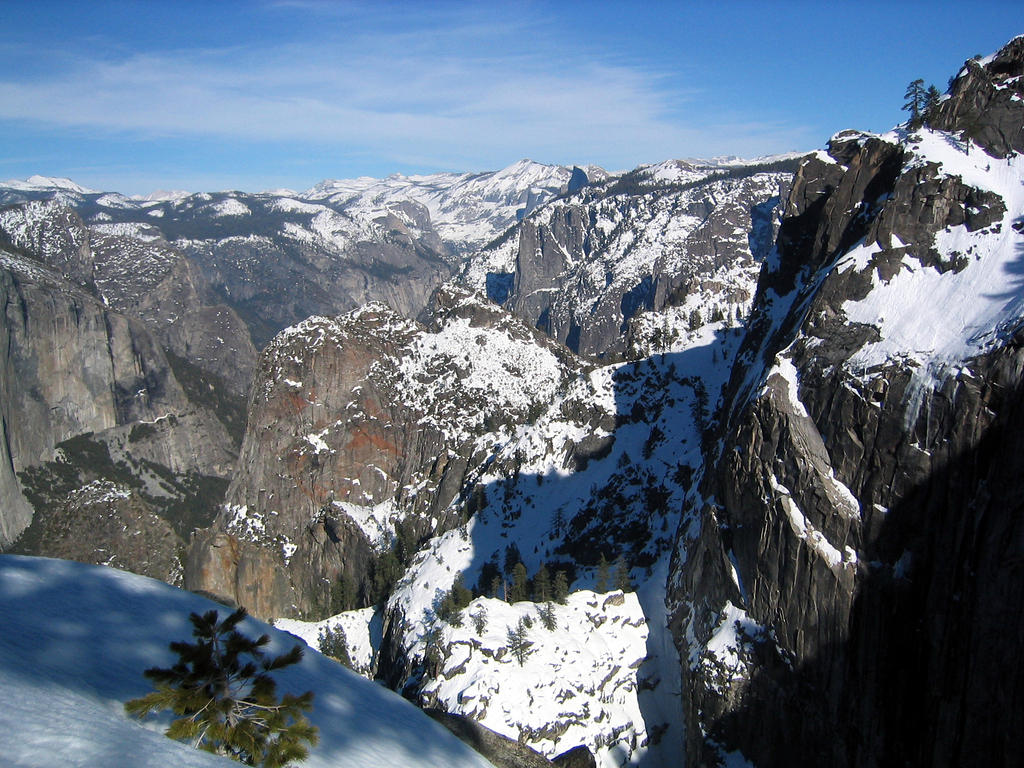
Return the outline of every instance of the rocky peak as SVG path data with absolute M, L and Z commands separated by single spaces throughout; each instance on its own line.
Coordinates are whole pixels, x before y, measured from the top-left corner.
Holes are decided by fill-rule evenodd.
M 760 264 L 774 236 L 774 209 L 789 174 L 782 169 L 739 166 L 728 171 L 674 161 L 636 170 L 620 178 L 586 186 L 574 194 L 548 203 L 469 260 L 460 279 L 582 356 L 610 360 L 668 350 L 676 341 L 685 346 L 687 338 L 667 338 L 664 328 L 695 330 L 747 312 Z
M 689 523 L 682 526 L 670 594 L 683 668 L 690 762 L 716 765 L 741 756 L 759 765 L 777 765 L 809 753 L 832 765 L 999 763 L 1013 750 L 1004 734 L 1020 730 L 1020 713 L 990 704 L 1018 697 L 1024 681 L 999 660 L 1016 653 L 1024 594 L 1006 542 L 1020 542 L 1019 393 L 1023 387 L 1019 331 L 1024 314 L 1020 283 L 1006 278 L 1019 272 L 1024 165 L 1013 149 L 1024 120 L 1015 90 L 1024 51 L 1019 38 L 994 57 L 968 64 L 926 128 L 881 135 L 845 131 L 800 165 L 784 210 L 775 253 L 765 264 L 743 345 L 734 365 L 715 437 L 706 444 L 703 483 L 689 501 Z
M 579 370 L 579 361 L 519 321 L 463 289 L 450 286 L 437 292 L 422 325 L 405 319 L 383 304 L 370 304 L 338 318 L 313 317 L 279 334 L 261 355 L 238 472 L 228 492 L 226 506 L 214 530 L 197 540 L 186 583 L 213 593 L 229 585 L 226 597 L 243 603 L 263 565 L 247 570 L 238 564 L 245 560 L 287 562 L 291 587 L 248 607 L 264 615 L 322 614 L 329 607 L 331 585 L 344 578 L 360 592 L 354 601 L 372 601 L 373 562 L 391 549 L 399 525 L 409 526 L 417 538 L 442 532 L 461 520 L 461 512 L 447 508 L 461 491 L 467 472 L 495 442 L 506 439 L 516 424 L 532 419 Z M 218 553 L 225 535 L 242 554 L 230 561 L 228 576 Z
M 961 134 L 983 148 L 994 157 L 1004 158 L 1011 152 L 1024 152 L 1024 40 L 1023 35 L 1015 38 L 994 55 L 981 59 L 969 59 L 951 83 L 948 93 L 926 117 L 928 123 L 933 129 Z

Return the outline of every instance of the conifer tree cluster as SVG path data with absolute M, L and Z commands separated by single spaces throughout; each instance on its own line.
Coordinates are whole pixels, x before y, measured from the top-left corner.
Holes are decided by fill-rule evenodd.
M 321 629 L 318 638 L 318 646 L 321 653 L 336 660 L 343 665 L 351 669 L 353 665 L 348 647 L 347 637 L 343 627 L 339 626 L 333 627 L 328 626 Z
M 170 710 L 177 716 L 165 732 L 168 737 L 188 743 L 196 748 L 235 759 L 245 764 L 265 768 L 280 768 L 308 757 L 308 748 L 318 742 L 318 730 L 304 716 L 311 708 L 314 694 L 310 691 L 298 696 L 286 694 L 279 699 L 271 673 L 299 662 L 302 657 L 301 646 L 295 645 L 289 652 L 273 657 L 266 656 L 263 649 L 270 640 L 266 634 L 253 641 L 236 629 L 246 615 L 245 608 L 239 608 L 221 622 L 216 610 L 190 616 L 195 642 L 171 642 L 170 647 L 180 658 L 169 668 L 152 667 L 143 674 L 155 684 L 156 691 L 125 703 L 128 714 L 142 718 L 155 711 Z
M 482 566 L 473 596 L 487 596 L 513 603 L 525 600 L 531 600 L 538 603 L 552 600 L 563 605 L 568 598 L 570 576 L 574 566 L 562 562 L 542 564 L 532 578 L 528 577 L 528 573 L 514 542 L 506 550 L 504 568 L 499 567 L 496 555 Z
M 602 551 L 597 566 L 595 588 L 597 592 L 606 592 L 613 588 L 624 591 L 632 590 L 632 583 L 627 562 L 624 556 L 620 555 L 614 562 L 614 573 L 611 569 L 612 565 Z
M 465 586 L 462 574 L 458 573 L 452 587 L 442 600 L 437 609 L 437 617 L 455 627 L 461 626 L 463 622 L 461 611 L 469 605 L 473 598 L 473 592 Z
M 417 534 L 414 521 L 407 519 L 396 523 L 394 541 L 370 565 L 369 572 L 359 581 L 350 573 L 341 571 L 330 586 L 327 606 L 331 615 L 360 608 L 380 605 L 388 599 L 424 539 Z
M 938 103 L 941 95 L 934 85 L 925 86 L 923 79 L 918 78 L 911 82 L 908 86 L 904 96 L 906 100 L 902 109 L 909 112 L 911 116 L 908 125 L 914 131 L 927 123 L 929 115 Z

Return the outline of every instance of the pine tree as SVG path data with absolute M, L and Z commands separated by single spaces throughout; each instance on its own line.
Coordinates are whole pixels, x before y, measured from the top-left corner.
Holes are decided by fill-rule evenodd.
M 512 573 L 512 584 L 509 593 L 508 602 L 513 603 L 526 600 L 528 596 L 527 591 L 527 573 L 525 565 L 521 562 L 517 562 L 513 568 Z
M 455 617 L 458 615 L 458 609 L 455 607 L 451 591 L 444 595 L 436 609 L 436 617 L 440 620 L 458 627 Z
M 564 571 L 558 570 L 555 574 L 553 585 L 553 595 L 555 602 L 562 605 L 566 604 L 569 593 L 569 586 L 567 577 Z
M 240 608 L 220 622 L 216 610 L 190 616 L 196 642 L 171 642 L 170 647 L 180 658 L 171 668 L 150 668 L 143 674 L 154 683 L 156 691 L 125 703 L 128 714 L 142 718 L 155 711 L 170 709 L 176 716 L 166 731 L 167 737 L 189 743 L 196 748 L 232 758 L 248 765 L 277 768 L 308 757 L 308 747 L 318 742 L 318 730 L 308 722 L 304 713 L 311 709 L 314 694 L 310 691 L 298 696 L 286 694 L 279 700 L 271 673 L 298 662 L 302 656 L 301 646 L 296 645 L 287 653 L 274 657 L 266 657 L 263 648 L 270 640 L 266 634 L 253 641 L 239 632 L 236 627 L 246 616 L 245 608 Z
M 930 85 L 925 94 L 924 108 L 922 112 L 926 122 L 929 118 L 934 116 L 934 110 L 938 105 L 941 95 L 937 88 L 933 85 Z
M 482 605 L 480 605 L 469 615 L 473 623 L 475 632 L 479 635 L 481 635 L 485 632 L 487 624 L 487 609 Z
M 463 574 L 460 573 L 456 575 L 451 591 L 453 602 L 456 608 L 460 610 L 468 606 L 473 599 L 473 594 L 471 590 L 465 586 Z
M 521 667 L 524 663 L 525 659 L 533 652 L 533 642 L 527 639 L 527 627 L 522 617 L 514 627 L 509 627 L 507 631 L 507 646 Z
M 624 556 L 620 555 L 615 562 L 615 588 L 624 592 L 632 590 L 632 586 L 629 569 Z
M 498 599 L 505 599 L 504 581 L 499 575 L 495 575 L 491 582 L 490 593 L 493 598 Z
M 494 597 L 498 596 L 494 593 L 493 586 L 495 578 L 500 578 L 501 571 L 498 565 L 496 552 L 481 568 L 480 575 L 478 579 L 475 593 L 477 596 L 488 595 Z
M 462 609 L 469 605 L 473 598 L 473 594 L 465 585 L 462 573 L 458 573 L 455 578 L 452 587 L 445 595 L 438 607 L 437 612 L 438 618 L 456 627 L 462 626 L 463 621 L 461 613 Z
M 922 113 L 924 109 L 926 101 L 926 90 L 923 79 L 918 78 L 912 81 L 908 86 L 904 97 L 906 101 L 902 109 L 910 112 L 911 116 L 909 123 L 910 129 L 915 129 L 920 127 L 922 120 Z
M 346 573 L 342 572 L 331 586 L 330 595 L 330 614 L 334 615 L 357 607 L 357 601 L 358 591 L 353 578 Z
M 511 575 L 516 564 L 521 562 L 522 558 L 516 542 L 511 542 L 506 548 L 504 559 L 504 573 L 507 575 Z
M 607 591 L 609 586 L 609 564 L 603 552 L 602 552 L 597 566 L 596 587 L 596 591 L 602 593 Z
M 333 628 L 329 626 L 322 628 L 318 636 L 318 647 L 321 653 L 336 660 L 350 669 L 353 667 L 348 647 L 346 634 L 343 627 L 339 625 Z
M 372 568 L 372 593 L 369 603 L 378 605 L 386 601 L 403 572 L 403 568 L 395 550 L 386 550 L 374 564 Z
M 535 575 L 533 582 L 533 599 L 537 602 L 545 602 L 551 599 L 551 582 L 549 573 L 545 565 L 542 564 Z
M 554 606 L 552 602 L 546 602 L 539 608 L 539 616 L 543 627 L 549 631 L 554 631 L 557 625 L 555 617 Z

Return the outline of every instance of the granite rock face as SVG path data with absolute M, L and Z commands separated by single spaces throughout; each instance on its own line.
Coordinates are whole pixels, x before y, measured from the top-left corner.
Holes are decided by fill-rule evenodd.
M 6 356 L 0 370 L 4 442 L 3 485 L 6 502 L 4 506 L 3 541 L 7 543 L 30 522 L 31 513 L 21 494 L 16 472 L 51 458 L 56 444 L 82 432 L 99 431 L 133 420 L 154 419 L 167 409 L 184 407 L 186 400 L 158 346 L 139 323 L 111 312 L 89 295 L 27 257 L 4 251 L 0 287 L 6 309 L 0 329 Z
M 487 458 L 488 446 L 539 409 L 580 366 L 574 357 L 483 299 L 450 286 L 439 291 L 419 323 L 405 319 L 382 304 L 371 304 L 335 319 L 313 317 L 283 332 L 264 350 L 251 396 L 247 432 L 223 512 L 211 532 L 196 537 L 185 582 L 192 588 L 217 593 L 228 584 L 240 584 L 241 575 L 215 573 L 208 554 L 214 542 L 230 540 L 241 553 L 256 548 L 286 565 L 289 589 L 257 605 L 243 601 L 244 586 L 232 587 L 224 596 L 263 616 L 328 615 L 332 586 L 344 579 L 362 605 L 371 599 L 372 581 L 382 555 L 392 550 L 399 525 L 417 542 L 461 522 L 461 513 L 448 508 L 462 490 L 468 472 Z
M 7 208 L 0 215 L 0 237 L 14 248 L 32 256 L 95 297 L 113 311 L 142 320 L 160 345 L 174 354 L 223 379 L 236 395 L 246 393 L 257 355 L 246 328 L 235 312 L 212 296 L 200 270 L 151 228 L 102 225 L 87 226 L 77 211 L 58 200 L 38 200 Z
M 0 485 L 4 501 L 0 522 L 0 543 L 6 547 L 24 532 L 19 552 L 73 556 L 95 563 L 106 559 L 128 568 L 136 555 L 139 572 L 181 582 L 182 522 L 193 518 L 231 471 L 236 453 L 228 430 L 209 405 L 215 394 L 227 401 L 233 396 L 216 372 L 232 361 L 244 370 L 248 336 L 240 333 L 242 355 L 174 360 L 170 339 L 177 338 L 189 355 L 190 319 L 178 323 L 158 312 L 146 318 L 145 302 L 167 292 L 188 292 L 180 311 L 196 296 L 193 286 L 180 284 L 181 255 L 156 246 L 134 256 L 117 252 L 109 237 L 90 231 L 72 210 L 49 201 L 6 208 L 0 216 L 5 247 L 0 253 L 0 288 L 5 308 L 0 324 L 5 353 L 0 368 L 4 441 Z M 142 542 L 152 533 L 152 547 L 119 549 L 117 525 L 101 523 L 116 518 L 129 527 L 138 522 Z M 219 329 L 212 325 L 199 332 L 200 345 Z M 93 529 L 87 524 L 90 510 L 99 516 Z M 197 400 L 194 391 L 201 383 L 204 395 Z M 91 492 L 96 488 L 116 489 L 110 493 Z M 222 337 L 216 349 L 230 346 Z
M 801 165 L 787 201 L 774 256 L 767 263 L 714 435 L 705 447 L 705 471 L 677 544 L 669 595 L 683 675 L 689 762 L 716 765 L 737 751 L 757 765 L 780 765 L 813 754 L 819 762 L 838 766 L 1004 764 L 1014 759 L 1013 736 L 1024 728 L 1022 669 L 1006 660 L 1020 656 L 1024 634 L 1024 539 L 1020 430 L 1023 364 L 1018 282 L 1012 280 L 1022 247 L 1022 164 L 1012 150 L 1020 129 L 1020 103 L 998 94 L 1016 89 L 1024 47 L 1019 38 L 986 63 L 968 62 L 927 128 L 878 136 L 845 132 Z
M 931 126 L 938 130 L 962 132 L 996 157 L 1004 157 L 1011 151 L 1024 152 L 1024 123 L 1022 119 L 1024 88 L 1021 78 L 1024 74 L 1024 36 L 1018 36 L 988 60 L 971 59 L 967 61 L 952 83 L 948 98 L 940 102 L 928 119 Z

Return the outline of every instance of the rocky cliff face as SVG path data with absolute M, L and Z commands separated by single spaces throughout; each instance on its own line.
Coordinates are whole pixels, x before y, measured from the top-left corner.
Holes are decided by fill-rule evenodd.
M 315 625 L 287 620 L 281 625 L 315 643 L 321 628 L 344 628 L 355 667 L 377 675 L 410 698 L 470 717 L 551 757 L 580 744 L 604 761 L 646 761 L 653 765 L 671 764 L 680 754 L 678 660 L 665 625 L 663 585 L 679 511 L 700 461 L 701 435 L 728 369 L 721 352 L 738 342 L 737 334 L 717 324 L 696 344 L 645 361 L 599 367 L 576 374 L 537 409 L 537 416 L 478 439 L 460 491 L 442 511 L 455 525 L 421 543 L 384 606 L 339 614 Z M 507 640 L 521 623 L 531 646 L 520 665 Z M 458 580 L 476 598 L 455 609 L 444 607 Z M 556 576 L 565 579 L 566 605 L 549 605 Z M 523 326 L 492 306 L 487 310 L 516 328 Z M 476 344 L 462 344 L 459 348 L 474 358 Z M 533 586 L 515 585 L 526 578 Z
M 242 432 L 237 401 L 251 373 L 255 355 L 245 327 L 228 307 L 204 303 L 202 282 L 186 258 L 150 232 L 88 227 L 74 210 L 55 199 L 13 205 L 0 212 L 0 289 L 6 309 L 0 323 L 5 353 L 0 365 L 3 399 L 2 513 L 0 517 L 0 545 L 21 551 L 118 565 L 180 584 L 184 541 L 192 525 L 207 522 L 222 494 L 236 457 L 231 431 Z
M 200 368 L 221 378 L 235 394 L 244 394 L 251 379 L 256 353 L 244 324 L 230 308 L 212 299 L 200 271 L 150 226 L 103 224 L 88 227 L 76 211 L 58 199 L 32 201 L 0 211 L 0 240 L 34 257 L 117 312 L 143 321 L 161 346 Z
M 575 359 L 488 303 L 456 288 L 438 292 L 422 324 L 406 320 L 385 306 L 376 303 L 335 319 L 314 317 L 280 334 L 263 354 L 250 405 L 248 429 L 224 513 L 213 530 L 196 540 L 186 582 L 194 588 L 225 595 L 264 615 L 326 614 L 332 589 L 341 579 L 359 594 L 358 602 L 370 601 L 375 559 L 391 549 L 397 525 L 405 525 L 415 541 L 449 528 L 461 518 L 447 507 L 461 491 L 467 471 L 487 458 L 487 449 L 518 424 L 529 420 L 579 368 Z M 214 563 L 225 537 L 241 552 L 260 550 L 267 562 L 288 563 L 288 589 L 253 604 L 240 599 L 248 587 L 234 564 Z
M 230 436 L 215 416 L 189 399 L 162 349 L 142 321 L 114 312 L 95 296 L 29 254 L 0 250 L 0 289 L 6 309 L 0 320 L 0 335 L 5 353 L 0 370 L 2 399 L 3 457 L 0 479 L 4 500 L 0 522 L 0 540 L 5 546 L 24 533 L 21 550 L 54 555 L 77 550 L 82 557 L 99 563 L 112 559 L 122 565 L 132 563 L 131 556 L 119 551 L 100 525 L 90 529 L 84 507 L 96 510 L 106 502 L 110 516 L 127 515 L 135 522 L 150 520 L 155 508 L 168 519 L 140 533 L 154 533 L 163 543 L 174 522 L 190 515 L 174 505 L 195 502 L 199 487 L 229 473 L 233 460 Z M 161 578 L 181 580 L 180 538 L 142 554 L 135 566 Z M 77 492 L 98 483 L 105 492 Z
M 746 338 L 734 366 L 715 437 L 706 448 L 704 477 L 681 531 L 668 594 L 683 671 L 689 762 L 715 765 L 739 753 L 758 765 L 780 765 L 813 753 L 818 762 L 843 766 L 1001 764 L 1014 760 L 1014 735 L 1024 727 L 1019 699 L 1024 683 L 1019 665 L 1005 663 L 1022 651 L 1024 600 L 1020 424 L 1022 383 L 1020 259 L 1024 249 L 1024 167 L 1018 154 L 1024 114 L 1024 39 L 1018 38 L 993 58 L 968 62 L 923 129 L 883 135 L 840 133 L 825 152 L 804 160 L 792 185 L 773 256 L 762 274 Z
M 606 359 L 637 358 L 669 349 L 679 334 L 692 333 L 707 323 L 746 314 L 761 263 L 774 237 L 774 220 L 781 187 L 788 181 L 787 162 L 729 169 L 674 161 L 633 171 L 620 178 L 593 185 L 544 207 L 469 261 L 460 278 L 579 354 Z

